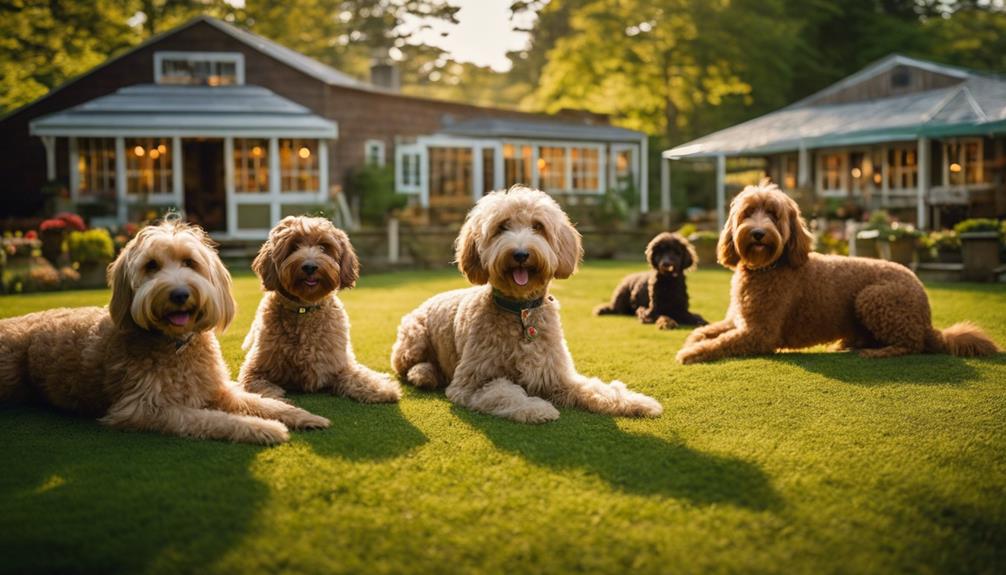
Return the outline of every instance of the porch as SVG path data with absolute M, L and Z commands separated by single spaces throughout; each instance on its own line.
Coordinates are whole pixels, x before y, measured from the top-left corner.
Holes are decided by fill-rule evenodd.
M 148 210 L 176 209 L 220 239 L 262 239 L 275 222 L 287 215 L 303 213 L 330 204 L 329 184 L 330 142 L 338 137 L 337 125 L 264 88 L 253 86 L 188 86 L 140 85 L 124 88 L 115 93 L 31 122 L 31 134 L 41 137 L 46 149 L 47 180 L 56 181 L 60 162 L 66 162 L 66 183 L 72 205 L 92 210 L 102 223 L 119 225 L 138 220 Z M 57 151 L 65 148 L 65 158 Z

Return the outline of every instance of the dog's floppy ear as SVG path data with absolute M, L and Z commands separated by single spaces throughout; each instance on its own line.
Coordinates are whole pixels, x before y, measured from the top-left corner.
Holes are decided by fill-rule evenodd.
M 803 219 L 800 214 L 799 207 L 792 198 L 788 198 L 787 207 L 789 214 L 789 238 L 786 245 L 786 253 L 787 261 L 791 267 L 799 267 L 805 264 L 813 247 L 814 237 L 807 228 Z
M 216 292 L 213 296 L 213 301 L 217 310 L 216 330 L 223 332 L 230 325 L 236 314 L 236 302 L 233 296 L 233 285 L 232 278 L 228 270 L 221 260 L 212 239 L 200 228 L 196 228 L 203 247 L 206 251 L 205 257 L 209 264 L 209 275 Z
M 479 285 L 487 283 L 489 279 L 488 270 L 482 265 L 477 245 L 480 221 L 477 205 L 469 214 L 455 241 L 455 260 L 459 269 L 471 283 Z
M 560 222 L 556 230 L 556 247 L 558 263 L 554 276 L 558 279 L 565 279 L 574 274 L 583 256 L 583 252 L 581 235 L 563 211 L 558 216 Z
M 683 250 L 681 267 L 683 272 L 691 271 L 697 266 L 699 259 L 696 251 L 693 245 L 683 236 L 679 234 L 674 234 L 676 238 Z
M 114 324 L 121 328 L 134 327 L 135 323 L 132 318 L 131 309 L 134 293 L 129 274 L 129 258 L 135 244 L 138 240 L 134 237 L 125 247 L 119 255 L 107 268 L 107 282 L 111 290 L 111 298 L 108 306 L 109 312 Z
M 739 265 L 740 258 L 734 245 L 733 220 L 733 209 L 726 222 L 723 230 L 718 241 L 717 250 L 717 262 L 726 267 L 732 269 Z
M 647 262 L 652 268 L 656 269 L 657 267 L 656 263 L 653 260 L 653 256 L 657 246 L 659 243 L 663 233 L 661 233 L 656 236 L 650 240 L 645 249 L 644 254 L 645 258 Z
M 347 235 L 344 231 L 336 229 L 335 235 L 338 237 L 341 248 L 341 256 L 339 261 L 340 271 L 340 288 L 351 288 L 355 286 L 356 282 L 359 278 L 359 261 L 354 249 Z
M 275 247 L 275 243 L 271 234 L 270 236 L 262 246 L 252 263 L 251 267 L 254 272 L 260 278 L 263 289 L 267 291 L 274 291 L 279 289 L 279 282 L 278 271 L 273 260 L 273 254 Z

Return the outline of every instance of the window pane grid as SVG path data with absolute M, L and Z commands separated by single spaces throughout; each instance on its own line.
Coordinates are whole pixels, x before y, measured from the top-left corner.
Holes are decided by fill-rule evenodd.
M 127 194 L 133 195 L 148 194 L 172 194 L 172 183 L 171 140 L 161 138 L 126 138 L 125 147 L 127 162 Z
M 234 172 L 236 193 L 268 193 L 270 188 L 269 177 L 269 148 L 268 141 L 264 139 L 234 139 L 234 157 L 235 167 Z
M 570 153 L 572 173 L 572 189 L 575 191 L 589 191 L 594 192 L 599 191 L 599 151 L 594 148 L 570 148 Z
M 539 176 L 539 182 L 542 189 L 547 192 L 559 192 L 567 190 L 566 174 L 566 148 L 562 147 L 541 146 L 539 150 L 538 168 Z
M 506 144 L 503 146 L 504 168 L 504 186 L 509 187 L 518 184 L 525 184 L 530 185 L 532 178 L 531 171 L 532 153 L 532 149 L 530 145 L 522 145 Z
M 280 152 L 281 192 L 288 193 L 318 192 L 320 186 L 319 177 L 317 140 L 299 139 L 280 139 L 279 144 Z
M 115 166 L 115 148 L 114 139 L 108 138 L 79 138 L 77 142 L 79 182 L 77 192 L 82 197 L 97 197 L 111 198 L 115 196 L 116 185 L 115 180 L 116 171 Z

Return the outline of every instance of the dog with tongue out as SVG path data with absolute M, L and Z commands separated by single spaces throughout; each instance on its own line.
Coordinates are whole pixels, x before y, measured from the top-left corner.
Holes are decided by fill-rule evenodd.
M 470 210 L 454 246 L 458 268 L 475 287 L 445 292 L 432 297 L 402 319 L 392 351 L 391 364 L 401 379 L 420 388 L 445 388 L 448 399 L 470 409 L 526 423 L 541 423 L 559 418 L 558 405 L 623 416 L 659 416 L 663 407 L 651 397 L 629 390 L 621 381 L 606 382 L 577 373 L 563 335 L 557 301 L 548 292 L 551 281 L 571 277 L 583 256 L 580 236 L 563 210 L 548 194 L 522 186 L 487 194 Z

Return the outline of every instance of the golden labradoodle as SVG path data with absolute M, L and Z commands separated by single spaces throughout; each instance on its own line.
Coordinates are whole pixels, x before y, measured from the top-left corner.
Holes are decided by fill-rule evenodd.
M 688 240 L 678 233 L 663 232 L 655 236 L 646 247 L 645 256 L 652 270 L 627 275 L 614 290 L 610 303 L 597 306 L 594 310 L 594 315 L 636 315 L 642 323 L 655 323 L 659 329 L 672 329 L 680 325 L 706 325 L 706 321 L 700 316 L 690 312 L 685 273 L 693 269 L 699 260 L 694 248 Z
M 392 353 L 392 365 L 398 374 L 416 387 L 433 388 L 445 385 L 447 398 L 467 408 L 522 422 L 543 422 L 559 418 L 555 404 L 616 415 L 657 416 L 663 411 L 657 400 L 629 390 L 620 380 L 609 383 L 577 373 L 563 336 L 557 301 L 547 293 L 551 280 L 571 277 L 582 255 L 580 236 L 559 206 L 548 194 L 517 185 L 509 190 L 494 192 L 482 197 L 468 215 L 456 243 L 456 259 L 461 272 L 476 286 L 435 295 L 402 319 Z
M 0 400 L 36 396 L 60 409 L 99 417 L 101 423 L 122 429 L 148 430 L 191 437 L 219 439 L 271 445 L 289 440 L 287 428 L 328 428 L 329 421 L 286 403 L 244 391 L 232 381 L 213 330 L 227 328 L 235 313 L 230 276 L 202 229 L 174 220 L 142 229 L 108 268 L 112 296 L 108 308 L 55 309 L 0 321 Z
M 339 288 L 352 288 L 359 277 L 359 263 L 347 235 L 324 217 L 286 217 L 274 227 L 252 265 L 266 292 L 262 298 L 253 324 L 243 344 L 247 354 L 238 379 L 248 390 L 279 398 L 286 390 L 309 391 L 329 390 L 363 402 L 396 402 L 401 396 L 400 384 L 387 374 L 375 372 L 357 362 L 350 341 L 348 316 L 336 293 Z
M 981 356 L 996 353 L 999 348 L 978 327 L 964 321 L 941 331 L 932 327 L 929 303 L 921 282 L 905 266 L 880 260 L 811 253 L 813 237 L 806 228 L 796 203 L 776 186 L 765 181 L 757 186 L 749 186 L 734 199 L 718 247 L 719 263 L 734 269 L 731 300 L 725 320 L 694 330 L 676 356 L 684 364 L 715 360 L 724 357 L 771 353 L 781 349 L 792 349 L 839 341 L 845 349 L 858 349 L 863 357 L 887 357 L 926 352 L 953 354 L 959 356 Z

